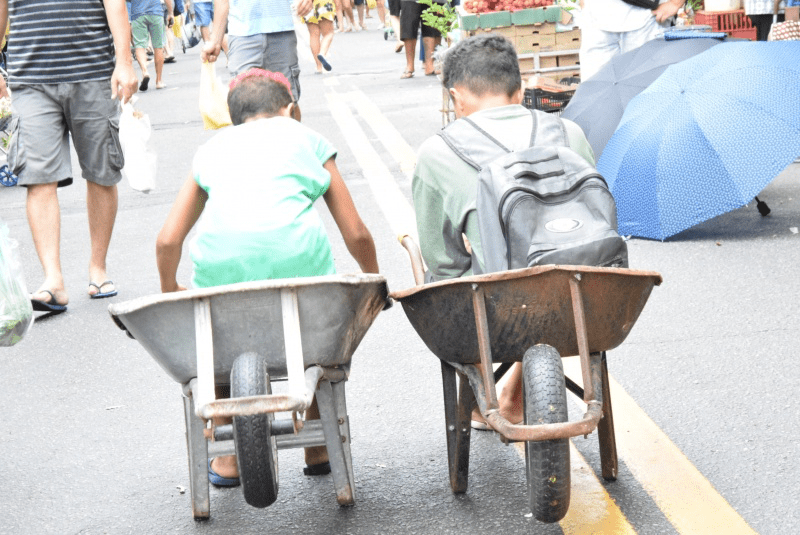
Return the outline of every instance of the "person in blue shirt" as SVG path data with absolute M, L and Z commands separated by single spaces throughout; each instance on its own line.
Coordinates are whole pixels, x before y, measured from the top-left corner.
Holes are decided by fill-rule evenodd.
M 210 41 L 206 42 L 201 54 L 201 61 L 216 62 L 222 48 L 227 25 L 228 53 L 228 67 L 232 75 L 235 76 L 252 68 L 259 68 L 269 71 L 282 73 L 290 82 L 295 103 L 293 110 L 293 117 L 299 120 L 301 115 L 298 103 L 301 95 L 299 80 L 300 71 L 297 52 L 297 40 L 294 28 L 292 8 L 289 0 L 216 0 L 214 6 L 214 16 Z M 295 9 L 298 16 L 303 17 L 313 9 L 313 0 L 300 0 L 296 5 Z
M 133 39 L 136 59 L 141 69 L 143 77 L 139 87 L 139 91 L 146 91 L 149 86 L 150 77 L 147 67 L 147 55 L 146 50 L 148 43 L 152 42 L 154 57 L 156 80 L 156 89 L 161 89 L 165 87 L 162 77 L 164 61 L 164 48 L 166 39 L 164 21 L 164 9 L 160 0 L 132 0 L 130 12 L 131 28 Z M 171 26 L 174 19 L 173 14 L 173 0 L 165 0 L 168 11 L 168 25 Z

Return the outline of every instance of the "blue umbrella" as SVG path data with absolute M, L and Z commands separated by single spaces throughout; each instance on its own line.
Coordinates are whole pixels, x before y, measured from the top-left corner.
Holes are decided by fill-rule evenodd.
M 600 157 L 606 145 L 618 126 L 627 105 L 631 100 L 653 82 L 671 65 L 700 53 L 720 43 L 717 34 L 706 33 L 701 36 L 696 36 L 688 31 L 676 32 L 676 34 L 686 34 L 691 39 L 673 40 L 662 38 L 656 38 L 631 51 L 615 56 L 592 77 L 581 82 L 572 98 L 564 109 L 561 118 L 571 120 L 582 128 L 596 156 Z M 709 34 L 713 38 L 703 38 Z
M 617 203 L 619 231 L 623 234 L 662 240 L 709 219 L 747 204 L 800 154 L 800 42 L 743 42 L 723 43 L 680 63 L 671 66 L 652 84 L 628 104 L 619 126 L 598 161 L 598 169 L 606 179 Z

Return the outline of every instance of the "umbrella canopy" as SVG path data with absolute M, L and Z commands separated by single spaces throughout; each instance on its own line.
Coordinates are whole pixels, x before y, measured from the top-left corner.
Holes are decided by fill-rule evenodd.
M 574 95 L 560 117 L 576 122 L 582 128 L 595 154 L 599 158 L 620 121 L 626 106 L 631 100 L 660 76 L 668 66 L 698 54 L 721 42 L 713 38 L 696 38 L 676 40 L 667 40 L 660 38 L 649 41 L 636 49 L 614 57 L 597 74 L 580 84 Z
M 748 203 L 800 154 L 800 41 L 723 43 L 687 60 L 669 67 L 658 79 L 629 103 L 618 128 L 603 152 L 597 167 L 606 179 L 616 200 L 620 233 L 662 240 L 683 230 Z

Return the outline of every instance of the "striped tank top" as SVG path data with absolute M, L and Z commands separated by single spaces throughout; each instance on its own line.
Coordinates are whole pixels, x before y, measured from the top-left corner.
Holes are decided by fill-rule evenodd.
M 11 86 L 22 84 L 40 84 L 69 83 L 109 79 L 114 69 L 114 47 L 102 0 L 8 0 L 8 12 L 11 31 L 8 42 L 8 68 Z

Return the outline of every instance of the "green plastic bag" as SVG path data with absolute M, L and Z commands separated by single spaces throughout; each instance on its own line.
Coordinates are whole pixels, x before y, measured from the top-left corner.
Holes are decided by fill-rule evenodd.
M 9 228 L 0 221 L 0 346 L 13 346 L 22 340 L 30 328 L 33 322 L 33 311 L 29 295 L 26 288 L 17 250 L 17 243 L 9 237 Z

